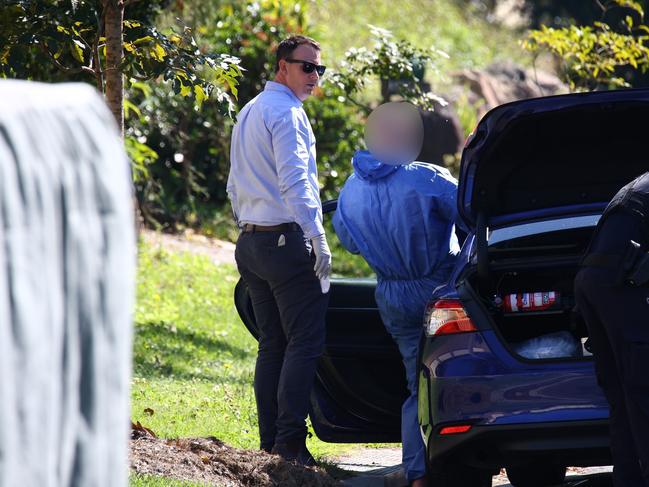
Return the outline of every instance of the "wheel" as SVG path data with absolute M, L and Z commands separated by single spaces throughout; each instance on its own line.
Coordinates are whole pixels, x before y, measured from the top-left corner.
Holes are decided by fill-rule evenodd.
M 434 487 L 491 487 L 492 483 L 492 474 L 490 471 L 476 468 L 461 464 L 451 464 L 440 468 L 430 473 L 430 477 L 429 486 Z
M 527 466 L 506 468 L 507 476 L 511 483 L 515 487 L 547 487 L 561 484 L 564 480 L 566 475 L 566 467 L 547 465 L 529 465 Z

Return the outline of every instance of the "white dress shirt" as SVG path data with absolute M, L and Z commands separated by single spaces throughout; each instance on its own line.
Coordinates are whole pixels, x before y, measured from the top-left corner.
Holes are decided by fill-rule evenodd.
M 269 80 L 260 94 L 245 105 L 238 115 L 231 141 L 231 166 L 227 188 L 237 222 L 240 226 L 247 223 L 268 226 L 291 222 L 299 224 L 308 239 L 324 233 L 316 163 L 315 138 L 309 121 L 300 101 L 288 86 Z

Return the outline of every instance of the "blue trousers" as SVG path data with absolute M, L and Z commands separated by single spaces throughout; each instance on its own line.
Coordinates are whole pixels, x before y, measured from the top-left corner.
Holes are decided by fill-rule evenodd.
M 384 306 L 379 305 L 383 322 L 387 330 L 396 342 L 402 357 L 406 372 L 408 387 L 410 394 L 402 406 L 401 432 L 402 438 L 402 459 L 408 482 L 422 477 L 426 475 L 425 452 L 425 447 L 420 430 L 418 419 L 417 363 L 419 346 L 422 330 L 422 316 L 417 320 L 410 321 L 395 320 Z

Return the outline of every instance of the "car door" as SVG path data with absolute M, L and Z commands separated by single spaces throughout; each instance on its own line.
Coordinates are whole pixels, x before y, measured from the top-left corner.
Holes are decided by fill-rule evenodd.
M 311 402 L 311 420 L 316 434 L 321 440 L 331 442 L 400 442 L 401 406 L 407 395 L 404 367 L 397 347 L 385 330 L 374 299 L 375 279 L 362 278 L 332 277 L 331 282 L 329 307 L 326 316 L 326 342 L 324 352 L 319 362 Z M 243 322 L 253 336 L 257 339 L 258 335 L 254 314 L 246 285 L 241 279 L 235 288 L 235 304 Z M 336 200 L 323 203 L 325 218 L 329 220 L 336 208 Z M 334 232 L 328 232 L 328 240 L 332 245 L 337 238 Z

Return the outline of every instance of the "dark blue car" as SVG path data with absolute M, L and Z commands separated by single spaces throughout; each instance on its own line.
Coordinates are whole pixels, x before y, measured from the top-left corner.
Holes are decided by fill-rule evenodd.
M 423 319 L 419 389 L 419 414 L 422 434 L 426 442 L 432 482 L 436 487 L 477 487 L 491 485 L 491 476 L 505 466 L 513 486 L 549 486 L 562 481 L 567 466 L 610 465 L 607 403 L 597 383 L 587 341 L 587 331 L 574 308 L 573 279 L 594 228 L 605 205 L 618 189 L 649 168 L 649 159 L 644 148 L 649 110 L 649 89 L 563 95 L 515 102 L 493 109 L 481 121 L 464 148 L 458 195 L 459 216 L 469 232 L 449 285 L 436 289 Z M 333 279 L 328 313 L 326 350 L 320 362 L 312 400 L 311 420 L 318 438 L 331 442 L 400 442 L 400 407 L 406 396 L 405 376 L 399 352 L 382 325 L 374 299 L 375 280 Z M 257 335 L 254 316 L 244 283 L 238 283 L 235 300 L 240 316 L 253 335 Z M 536 357 L 534 347 L 549 335 L 567 342 L 570 347 L 550 347 Z M 335 202 L 326 202 L 325 212 L 335 211 Z M 527 298 L 535 292 L 539 302 Z

